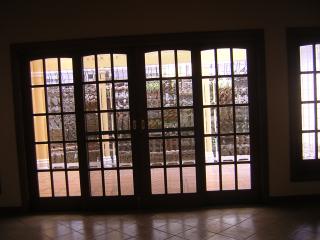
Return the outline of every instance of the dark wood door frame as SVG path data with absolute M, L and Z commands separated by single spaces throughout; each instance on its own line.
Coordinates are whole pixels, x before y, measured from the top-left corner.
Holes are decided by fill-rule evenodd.
M 268 195 L 267 135 L 266 112 L 266 90 L 264 74 L 264 41 L 263 30 L 249 30 L 247 31 L 219 32 L 208 32 L 152 35 L 147 36 L 115 37 L 80 40 L 71 40 L 51 42 L 17 44 L 11 45 L 14 102 L 15 106 L 15 119 L 22 199 L 24 209 L 32 209 L 32 198 L 35 194 L 33 190 L 34 182 L 30 176 L 34 155 L 30 138 L 32 132 L 30 118 L 26 117 L 31 111 L 31 105 L 26 102 L 30 97 L 25 83 L 29 73 L 28 66 L 28 60 L 44 57 L 74 56 L 74 69 L 79 69 L 73 73 L 75 77 L 81 79 L 81 62 L 80 57 L 87 54 L 112 51 L 126 51 L 137 56 L 137 51 L 152 49 L 192 49 L 193 74 L 194 86 L 193 84 L 194 99 L 200 101 L 201 89 L 199 67 L 199 54 L 194 54 L 202 49 L 239 46 L 245 46 L 248 50 L 249 68 L 251 79 L 248 86 L 254 91 L 251 91 L 250 125 L 253 125 L 252 136 L 256 147 L 252 155 L 256 158 L 253 171 L 254 188 L 258 190 L 254 194 L 245 192 L 241 194 L 230 191 L 222 192 L 205 192 L 203 181 L 205 174 L 202 168 L 197 168 L 199 194 L 188 194 L 187 199 L 183 196 L 157 196 L 148 200 L 141 199 L 145 192 L 137 192 L 137 198 L 128 197 L 116 198 L 89 199 L 86 185 L 83 193 L 84 197 L 75 198 L 71 201 L 67 199 L 57 199 L 54 203 L 45 201 L 35 207 L 42 209 L 96 209 L 134 208 L 168 206 L 183 206 L 210 205 L 220 203 L 260 202 L 266 199 Z M 138 64 L 142 64 L 141 59 L 128 59 L 128 69 L 133 69 L 131 74 L 135 76 L 142 74 L 142 70 L 134 67 Z M 84 137 L 80 132 L 79 149 L 79 156 L 85 157 L 85 152 L 80 152 L 85 149 Z M 196 139 L 200 139 L 202 127 L 200 121 L 195 120 L 195 129 Z M 131 91 L 131 99 L 141 98 L 143 91 Z M 78 99 L 82 99 L 79 83 L 75 83 L 75 94 Z M 201 143 L 196 145 L 196 150 L 199 154 L 198 158 L 204 158 Z M 136 118 L 143 116 L 140 108 L 132 109 Z M 76 102 L 76 107 L 81 110 L 76 115 L 81 115 L 84 106 Z M 82 171 L 81 179 L 88 183 L 86 171 Z M 135 184 L 145 186 L 145 182 L 137 177 Z M 81 168 L 86 169 L 86 163 L 83 158 L 80 162 Z M 195 107 L 195 117 L 201 113 L 200 108 Z M 84 121 L 80 119 L 76 126 L 84 126 Z M 133 152 L 137 159 L 138 153 Z M 143 166 L 136 166 L 142 170 Z

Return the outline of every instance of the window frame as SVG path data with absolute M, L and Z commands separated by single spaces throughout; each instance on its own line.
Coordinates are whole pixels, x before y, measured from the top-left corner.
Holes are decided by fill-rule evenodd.
M 320 44 L 320 27 L 316 27 L 314 28 L 288 28 L 287 31 L 288 79 L 289 100 L 290 134 L 290 159 L 291 181 L 313 181 L 320 180 L 320 157 L 313 160 L 302 160 L 302 129 L 301 106 L 300 68 L 300 54 L 299 47 L 305 45 L 309 45 Z M 319 129 L 315 129 L 315 133 L 320 133 Z M 314 75 L 318 71 L 311 71 Z M 318 100 L 314 100 L 316 104 Z M 318 118 L 315 115 L 315 120 Z M 315 57 L 314 59 L 314 65 L 315 63 Z

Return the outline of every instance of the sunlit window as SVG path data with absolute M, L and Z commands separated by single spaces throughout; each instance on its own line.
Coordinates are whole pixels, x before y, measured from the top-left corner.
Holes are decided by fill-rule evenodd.
M 300 80 L 301 106 L 301 112 L 302 156 L 302 160 L 310 160 L 319 159 L 320 151 L 320 135 L 319 131 L 320 127 L 320 82 L 320 44 L 312 44 L 308 45 L 304 45 L 299 47 L 300 66 L 299 73 Z

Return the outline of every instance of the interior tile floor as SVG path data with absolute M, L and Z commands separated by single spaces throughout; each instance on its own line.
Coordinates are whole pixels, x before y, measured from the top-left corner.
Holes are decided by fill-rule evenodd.
M 255 240 L 282 240 L 286 239 L 309 240 L 315 240 L 320 239 L 320 205 L 304 205 L 291 206 L 247 207 L 202 208 L 185 211 L 139 211 L 122 213 L 71 213 L 39 214 L 11 216 L 0 216 L 0 240 L 13 239 L 25 240 L 52 239 L 64 240 L 71 239 L 81 240 L 124 239 L 144 239 L 151 240 L 156 239 L 160 240 L 165 239 L 176 240 L 186 239 L 195 240 L 199 239 L 222 240 L 242 239 Z

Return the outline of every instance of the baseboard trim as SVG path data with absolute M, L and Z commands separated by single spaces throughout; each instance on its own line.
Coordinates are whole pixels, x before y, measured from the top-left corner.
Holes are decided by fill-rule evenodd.
M 288 204 L 307 203 L 319 203 L 320 199 L 320 194 L 313 194 L 309 195 L 299 195 L 281 196 L 269 196 L 265 202 L 263 203 L 268 204 Z
M 319 204 L 320 200 L 320 194 L 313 194 L 309 195 L 301 195 L 279 196 L 270 196 L 262 201 L 258 201 L 243 203 L 210 204 L 206 204 L 193 207 L 195 208 L 204 208 L 202 207 L 209 208 L 224 208 L 240 206 L 261 205 L 265 206 L 272 205 L 289 205 L 306 204 L 304 203 L 313 204 Z M 29 209 L 20 206 L 18 207 L 0 207 L 0 216 L 4 216 L 20 214 L 38 212 L 39 210 L 29 208 Z M 52 211 L 61 212 L 68 212 L 68 210 L 65 211 L 64 208 L 59 209 L 52 209 L 49 207 L 46 209 L 41 209 L 41 212 L 48 212 Z M 88 211 L 92 211 L 94 209 L 87 209 L 85 210 L 80 208 L 78 209 L 73 209 L 73 211 L 82 212 Z M 130 210 L 137 211 L 142 211 L 147 210 L 142 208 L 134 208 Z M 153 208 L 148 208 L 149 211 L 156 211 L 161 209 Z M 166 208 L 164 209 L 168 210 L 171 208 Z M 103 209 L 100 210 L 104 213 Z M 117 210 L 114 211 L 117 212 Z
M 18 207 L 0 207 L 0 214 L 1 216 L 6 215 L 19 214 L 28 212 L 27 210 L 20 206 Z

